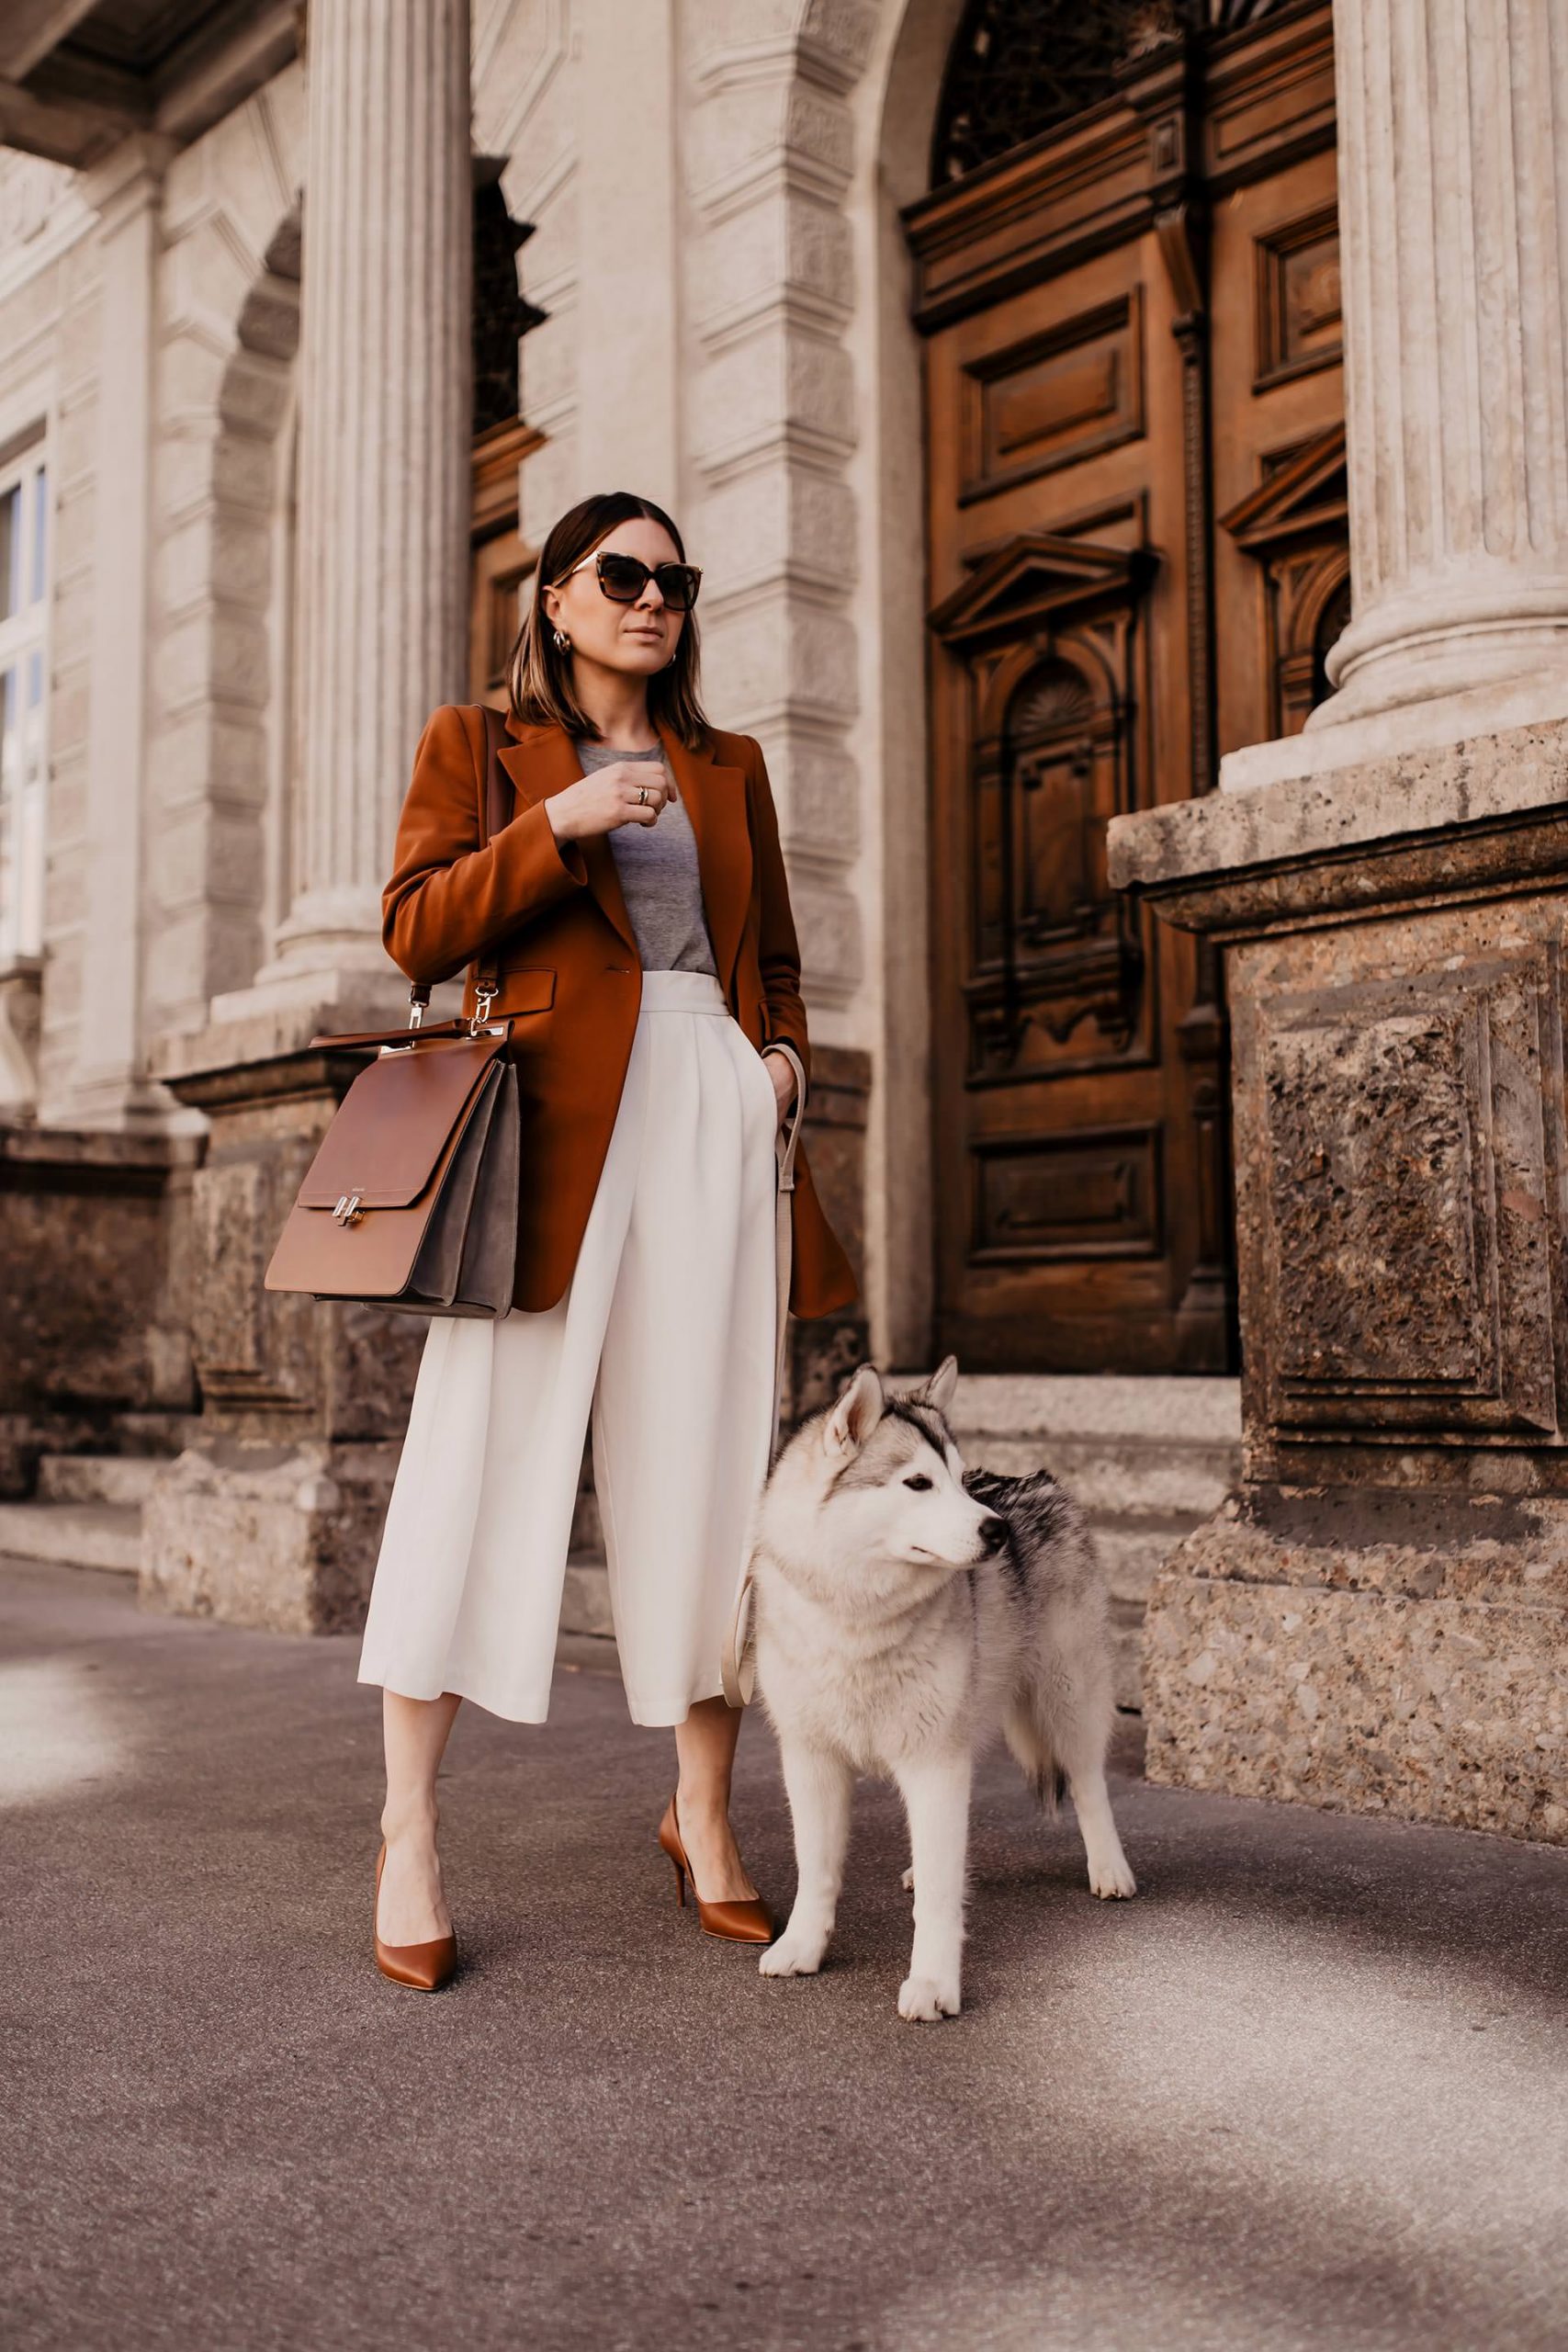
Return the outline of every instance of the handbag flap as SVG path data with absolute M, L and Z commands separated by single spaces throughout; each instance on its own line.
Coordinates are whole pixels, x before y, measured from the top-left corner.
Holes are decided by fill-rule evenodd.
M 297 1197 L 301 1206 L 332 1209 L 343 1196 L 355 1193 L 365 1208 L 407 1206 L 423 1193 L 454 1130 L 464 1121 L 496 1056 L 503 1050 L 505 1038 L 482 1035 L 381 1054 L 366 1067 L 352 1082 L 316 1153 Z

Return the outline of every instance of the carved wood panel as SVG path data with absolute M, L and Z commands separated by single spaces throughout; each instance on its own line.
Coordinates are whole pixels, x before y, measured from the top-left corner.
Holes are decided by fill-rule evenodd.
M 1133 906 L 1107 884 L 1103 842 L 1110 818 L 1133 805 L 1138 606 L 1153 566 L 1144 552 L 1032 533 L 1006 545 L 932 620 L 964 667 L 973 750 L 964 811 L 965 965 L 960 981 L 968 1013 L 967 1080 L 974 1085 L 1119 1062 L 1134 1046 L 1147 1056 L 1142 928 Z

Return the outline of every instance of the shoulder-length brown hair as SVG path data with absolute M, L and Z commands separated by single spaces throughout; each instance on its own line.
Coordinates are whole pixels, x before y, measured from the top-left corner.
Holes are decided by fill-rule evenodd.
M 654 503 L 625 491 L 591 496 L 563 514 L 547 536 L 535 573 L 532 596 L 509 660 L 508 681 L 512 714 L 520 724 L 558 724 L 576 738 L 601 740 L 601 731 L 581 708 L 572 690 L 570 651 L 558 652 L 543 601 L 544 587 L 558 583 L 624 521 L 649 518 L 667 531 L 683 561 L 684 547 L 673 519 Z M 653 722 L 665 724 L 691 749 L 702 746 L 708 729 L 698 698 L 699 647 L 695 612 L 686 614 L 674 658 L 648 682 L 648 710 Z

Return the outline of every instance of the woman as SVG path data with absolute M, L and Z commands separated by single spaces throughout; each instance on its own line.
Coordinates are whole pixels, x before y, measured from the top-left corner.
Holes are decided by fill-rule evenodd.
M 545 1720 L 579 1466 L 589 1417 L 621 1668 L 634 1721 L 675 1726 L 679 1781 L 658 1835 L 710 1932 L 757 1943 L 773 1934 L 728 1822 L 738 1714 L 722 1699 L 719 1657 L 773 1430 L 775 1137 L 809 1057 L 794 925 L 765 768 L 755 741 L 710 729 L 698 704 L 697 582 L 672 521 L 649 500 L 616 492 L 584 500 L 548 534 L 511 666 L 504 770 L 516 794 L 513 818 L 485 843 L 483 714 L 443 707 L 421 738 L 382 908 L 388 951 L 411 979 L 437 981 L 485 951 L 500 979 L 491 1014 L 510 1020 L 523 1111 L 524 1196 L 513 1311 L 499 1320 L 432 1319 L 375 1575 L 359 1676 L 383 1685 L 387 1783 L 375 1926 L 378 1964 L 398 1981 L 434 1990 L 457 1961 L 436 1849 L 435 1772 L 463 1696 L 515 1721 Z M 797 1151 L 790 1307 L 809 1316 L 847 1304 L 856 1284 Z

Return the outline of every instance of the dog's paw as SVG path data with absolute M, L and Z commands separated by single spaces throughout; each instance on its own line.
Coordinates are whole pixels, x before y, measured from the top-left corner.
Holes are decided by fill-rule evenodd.
M 945 2016 L 958 2016 L 961 2005 L 958 1979 L 946 1982 L 909 1975 L 900 1987 L 897 2005 L 899 2017 L 909 2021 L 935 2021 Z
M 760 1956 L 759 1970 L 763 1976 L 781 1977 L 816 1973 L 819 1970 L 826 1948 L 826 1937 L 797 1934 L 787 1928 L 785 1932 Z
M 899 1883 L 902 1889 L 907 1892 L 913 1893 L 915 1882 L 913 1866 L 911 1865 L 902 1872 Z
M 1091 1867 L 1089 1874 L 1090 1890 L 1095 1896 L 1105 1900 L 1132 1898 L 1136 1893 L 1135 1879 L 1123 1856 L 1119 1853 L 1109 1860 L 1101 1860 Z

